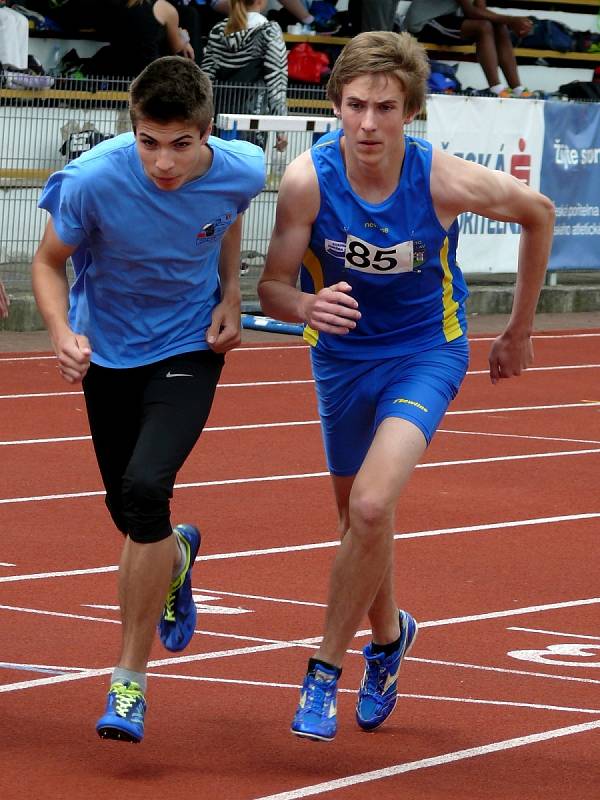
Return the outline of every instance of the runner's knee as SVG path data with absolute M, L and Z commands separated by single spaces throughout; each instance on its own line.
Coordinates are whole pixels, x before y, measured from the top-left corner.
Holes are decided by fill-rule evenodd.
M 128 535 L 133 541 L 141 543 L 150 543 L 160 541 L 169 537 L 173 531 L 170 520 L 170 499 L 172 495 L 172 488 L 165 485 L 153 477 L 142 472 L 126 473 L 123 480 L 122 495 L 123 517 Z

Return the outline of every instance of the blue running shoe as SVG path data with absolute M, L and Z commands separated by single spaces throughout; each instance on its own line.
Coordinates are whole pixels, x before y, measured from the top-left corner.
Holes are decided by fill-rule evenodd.
M 290 729 L 295 735 L 318 741 L 329 741 L 333 739 L 337 731 L 337 671 L 318 664 L 315 669 L 306 675 L 301 690 L 301 698 Z
M 365 672 L 359 689 L 356 710 L 356 717 L 358 724 L 363 730 L 370 731 L 380 726 L 389 716 L 395 708 L 397 700 L 397 685 L 398 675 L 403 657 L 409 652 L 417 636 L 418 626 L 413 617 L 408 612 L 400 610 L 399 614 L 400 618 L 400 645 L 397 651 L 391 655 L 386 657 L 384 653 L 373 653 L 371 644 L 367 645 L 363 651 L 366 662 Z
M 181 524 L 175 527 L 174 531 L 186 549 L 186 560 L 185 567 L 181 574 L 172 581 L 158 626 L 160 639 L 166 649 L 173 652 L 181 651 L 188 645 L 193 635 L 196 623 L 197 611 L 192 596 L 191 573 L 200 545 L 200 534 L 197 528 L 191 525 Z
M 134 682 L 125 681 L 112 683 L 107 696 L 107 702 L 105 714 L 99 719 L 96 725 L 96 730 L 101 738 L 138 743 L 144 738 L 144 716 L 147 706 L 144 694 L 138 684 Z

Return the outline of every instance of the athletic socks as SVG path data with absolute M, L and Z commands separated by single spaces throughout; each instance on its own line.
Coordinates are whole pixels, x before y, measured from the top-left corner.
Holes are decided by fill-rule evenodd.
M 374 642 L 371 642 L 371 651 L 373 655 L 379 654 L 383 654 L 387 657 L 397 652 L 400 646 L 401 636 L 399 636 L 396 640 L 388 644 L 378 644 Z
M 307 673 L 314 672 L 316 668 L 320 665 L 336 672 L 336 678 L 339 678 L 342 672 L 342 669 L 320 659 L 310 658 L 308 662 L 308 666 Z
M 497 95 L 500 95 L 503 91 L 507 90 L 507 86 L 501 83 L 489 87 L 489 91 Z
M 147 678 L 145 673 L 136 672 L 119 666 L 114 668 L 111 679 L 111 684 L 117 682 L 125 683 L 126 682 L 134 682 L 138 684 L 143 693 L 147 688 Z

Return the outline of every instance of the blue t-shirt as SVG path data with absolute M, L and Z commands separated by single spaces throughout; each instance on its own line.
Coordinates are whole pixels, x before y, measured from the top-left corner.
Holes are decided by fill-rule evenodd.
M 88 336 L 92 349 L 92 361 L 105 367 L 126 368 L 152 363 L 175 354 L 208 348 L 205 337 L 215 305 L 220 301 L 218 266 L 223 234 L 264 186 L 265 172 L 263 150 L 247 142 L 208 138 L 214 161 L 206 173 L 173 191 L 161 191 L 145 174 L 132 133 L 126 133 L 98 145 L 50 177 L 38 205 L 51 213 L 57 236 L 67 245 L 78 246 L 72 257 L 76 278 L 70 292 L 69 322 L 74 332 Z
M 465 304 L 467 289 L 463 276 L 456 263 L 458 225 L 456 221 L 446 231 L 435 214 L 430 191 L 431 145 L 424 140 L 405 136 L 405 157 L 398 186 L 391 196 L 379 204 L 368 203 L 354 192 L 347 178 L 340 142 L 343 131 L 339 130 L 322 137 L 310 150 L 318 179 L 321 200 L 319 212 L 313 224 L 310 243 L 302 263 L 301 284 L 303 291 L 316 293 L 322 288 L 344 280 L 352 286 L 351 295 L 357 300 L 361 317 L 355 329 L 344 335 L 329 334 L 306 328 L 304 336 L 319 352 L 357 359 L 397 356 L 425 350 L 458 338 L 466 333 Z

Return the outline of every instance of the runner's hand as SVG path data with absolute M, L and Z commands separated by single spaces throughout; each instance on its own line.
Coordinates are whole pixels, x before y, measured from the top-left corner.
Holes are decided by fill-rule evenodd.
M 489 357 L 491 383 L 496 384 L 499 380 L 519 375 L 533 363 L 533 346 L 529 335 L 516 335 L 505 332 L 493 341 Z
M 357 302 L 350 294 L 352 287 L 347 283 L 343 281 L 319 291 L 316 295 L 306 295 L 307 301 L 305 312 L 305 321 L 312 328 L 323 332 L 343 335 L 354 329 L 361 316 Z
M 222 302 L 217 305 L 213 311 L 211 323 L 206 333 L 206 340 L 212 350 L 217 353 L 224 353 L 238 346 L 241 341 L 241 322 L 240 307 L 238 303 L 232 304 Z
M 74 334 L 71 330 L 69 332 L 53 343 L 59 364 L 59 370 L 62 377 L 69 383 L 79 383 L 85 376 L 90 366 L 91 349 L 88 338 L 86 336 Z

